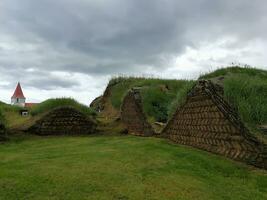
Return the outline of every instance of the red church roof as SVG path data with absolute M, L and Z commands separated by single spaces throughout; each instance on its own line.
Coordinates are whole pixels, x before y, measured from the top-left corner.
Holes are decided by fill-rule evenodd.
M 20 83 L 18 83 L 14 93 L 12 97 L 13 98 L 25 98 L 23 93 L 22 90 Z

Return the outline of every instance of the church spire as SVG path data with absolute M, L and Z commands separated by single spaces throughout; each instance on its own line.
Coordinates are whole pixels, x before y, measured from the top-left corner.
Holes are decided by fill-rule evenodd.
M 24 98 L 25 100 L 25 97 L 22 90 L 20 83 L 19 81 L 12 97 L 10 98 Z

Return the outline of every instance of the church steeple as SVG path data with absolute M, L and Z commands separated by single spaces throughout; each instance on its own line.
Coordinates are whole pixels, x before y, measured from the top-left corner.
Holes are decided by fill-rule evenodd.
M 25 98 L 21 87 L 20 82 L 18 82 L 17 86 L 12 97 L 13 98 Z
M 24 95 L 21 87 L 20 82 L 18 82 L 17 86 L 14 92 L 14 93 L 11 98 L 11 104 L 14 105 L 20 106 L 23 107 L 25 106 L 25 101 L 26 99 Z

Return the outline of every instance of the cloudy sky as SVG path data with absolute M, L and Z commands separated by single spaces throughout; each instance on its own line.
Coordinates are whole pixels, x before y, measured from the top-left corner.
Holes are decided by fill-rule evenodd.
M 0 100 L 8 102 L 18 81 L 20 81 L 28 101 L 38 102 L 51 97 L 72 97 L 88 105 L 91 100 L 102 93 L 109 79 L 119 74 L 128 75 L 152 76 L 166 78 L 196 78 L 199 74 L 233 63 L 242 63 L 267 69 L 267 1 L 262 0 L 125 0 L 0 0 Z

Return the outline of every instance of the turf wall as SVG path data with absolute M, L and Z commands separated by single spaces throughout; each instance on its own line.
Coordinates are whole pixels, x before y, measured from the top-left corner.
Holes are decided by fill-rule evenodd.
M 88 134 L 95 133 L 96 123 L 91 119 L 85 115 L 74 108 L 72 107 L 59 107 L 49 112 L 34 124 L 29 130 L 32 133 L 39 135 L 73 135 Z
M 150 124 L 148 123 L 145 115 L 142 108 L 142 101 L 139 89 L 137 88 L 132 88 L 127 94 L 124 98 L 121 108 L 121 119 L 127 128 L 129 134 L 131 134 L 141 136 L 150 136 L 154 134 L 154 132 Z
M 185 104 L 178 108 L 173 117 L 169 122 L 163 131 L 163 134 L 175 142 L 180 144 L 187 145 L 225 156 L 232 159 L 241 161 L 267 169 L 266 145 L 249 132 L 241 121 L 237 113 L 223 98 L 223 89 L 219 86 L 214 84 L 210 81 L 202 81 L 204 80 L 198 82 L 192 90 L 188 94 Z

